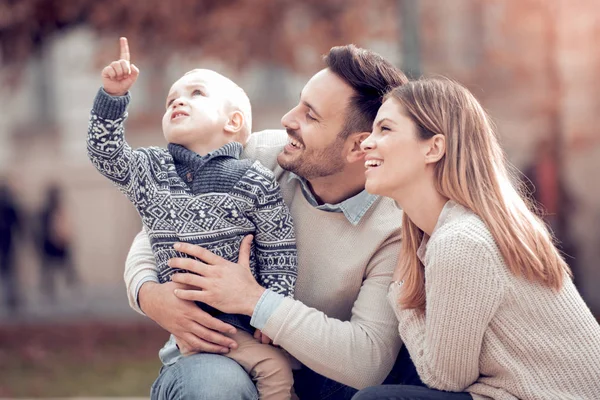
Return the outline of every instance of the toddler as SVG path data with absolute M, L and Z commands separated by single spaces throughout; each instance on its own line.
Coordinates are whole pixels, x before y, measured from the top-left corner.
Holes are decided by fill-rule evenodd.
M 130 62 L 127 38 L 120 38 L 121 57 L 104 68 L 102 72 L 103 86 L 96 95 L 91 113 L 87 139 L 88 155 L 100 173 L 114 182 L 135 206 L 148 233 L 159 270 L 159 282 L 168 282 L 172 273 L 179 272 L 166 265 L 170 258 L 188 256 L 173 249 L 174 242 L 185 242 L 199 245 L 232 262 L 237 262 L 241 240 L 248 234 L 255 235 L 250 264 L 253 275 L 261 285 L 288 296 L 292 296 L 297 273 L 297 258 L 292 220 L 272 172 L 257 162 L 239 159 L 243 146 L 251 131 L 251 109 L 248 97 L 235 83 L 214 71 L 203 69 L 195 69 L 185 74 L 172 85 L 166 101 L 166 110 L 162 120 L 163 133 L 168 143 L 168 149 L 155 147 L 132 149 L 124 139 L 124 124 L 130 99 L 129 90 L 137 78 L 140 70 Z M 237 327 L 237 333 L 230 335 L 239 345 L 226 355 L 241 364 L 255 381 L 261 399 L 290 399 L 293 379 L 284 351 L 253 339 L 249 316 L 225 314 L 205 304 L 197 304 L 212 315 Z

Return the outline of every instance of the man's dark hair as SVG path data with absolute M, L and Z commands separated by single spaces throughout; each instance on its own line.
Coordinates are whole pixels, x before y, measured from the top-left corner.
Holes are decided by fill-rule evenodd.
M 408 82 L 408 79 L 404 73 L 377 53 L 351 45 L 332 47 L 328 54 L 324 56 L 324 62 L 329 69 L 353 88 L 355 92 L 347 109 L 346 122 L 344 128 L 340 134 L 344 139 L 354 132 L 371 132 L 373 122 L 382 103 L 384 95 L 391 89 Z

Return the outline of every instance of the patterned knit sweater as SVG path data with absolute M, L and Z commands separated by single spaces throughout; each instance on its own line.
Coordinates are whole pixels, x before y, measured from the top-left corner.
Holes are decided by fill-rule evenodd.
M 100 89 L 95 99 L 91 115 L 87 139 L 88 155 L 99 172 L 114 182 L 136 207 L 150 240 L 158 268 L 160 282 L 167 282 L 175 271 L 166 265 L 172 257 L 187 257 L 172 248 L 177 241 L 197 244 L 230 261 L 236 262 L 241 241 L 248 234 L 255 235 L 250 263 L 254 276 L 262 285 L 287 296 L 293 295 L 297 272 L 297 257 L 292 219 L 289 210 L 283 201 L 279 186 L 272 173 L 257 161 L 239 160 L 243 145 L 234 141 L 205 156 L 201 156 L 181 146 L 170 144 L 168 150 L 155 147 L 132 150 L 124 138 L 124 123 L 130 95 L 114 97 Z
M 389 291 L 389 299 L 397 314 L 400 334 L 409 351 L 421 378 L 429 386 L 441 390 L 470 392 L 475 399 L 600 399 L 600 327 L 569 278 L 565 275 L 564 286 L 558 291 L 513 275 L 509 270 L 490 232 L 482 220 L 471 211 L 451 201 L 445 205 L 431 238 L 423 240 L 419 253 L 425 268 L 426 292 L 426 312 L 423 317 L 412 310 L 400 310 L 396 301 L 402 287 L 392 282 Z

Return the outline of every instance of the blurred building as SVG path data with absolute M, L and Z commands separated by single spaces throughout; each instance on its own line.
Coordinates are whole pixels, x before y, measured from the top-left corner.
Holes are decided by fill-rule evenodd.
M 423 75 L 445 75 L 461 82 L 473 91 L 493 117 L 510 160 L 522 170 L 532 162 L 538 145 L 544 139 L 558 144 L 557 161 L 561 180 L 572 201 L 568 211 L 568 233 L 579 246 L 576 277 L 583 295 L 594 310 L 600 313 L 600 293 L 594 289 L 600 282 L 600 271 L 596 266 L 600 253 L 600 180 L 595 176 L 600 170 L 600 87 L 596 75 L 600 68 L 600 53 L 594 39 L 600 36 L 600 8 L 594 0 L 565 1 L 513 0 L 487 2 L 480 0 L 454 0 L 450 2 L 431 0 L 409 0 L 417 23 L 401 26 L 399 13 L 387 37 L 356 43 L 376 50 L 398 65 L 417 65 Z M 53 36 L 27 65 L 18 82 L 0 92 L 0 173 L 9 176 L 25 208 L 31 212 L 39 208 L 46 188 L 53 182 L 63 185 L 74 228 L 75 260 L 84 288 L 85 301 L 73 301 L 73 311 L 110 316 L 134 316 L 128 309 L 122 277 L 124 261 L 133 237 L 141 227 L 138 216 L 128 200 L 95 171 L 86 156 L 85 141 L 89 111 L 95 93 L 101 84 L 100 69 L 117 55 L 116 37 L 99 37 L 89 27 L 81 26 Z M 191 48 L 184 54 L 169 58 L 161 69 L 138 63 L 141 75 L 132 92 L 133 97 L 127 128 L 127 139 L 133 146 L 164 145 L 160 123 L 168 86 L 183 73 L 199 65 L 217 70 L 230 77 L 247 91 L 253 103 L 255 131 L 268 128 L 280 128 L 280 117 L 297 102 L 300 90 L 314 71 L 300 73 L 291 68 L 270 63 L 255 64 L 239 71 L 214 57 L 208 59 Z M 39 270 L 35 256 L 26 246 L 20 249 L 20 278 L 26 287 L 37 288 Z M 323 50 L 303 44 L 300 36 L 297 51 L 316 65 Z M 36 309 L 39 297 L 33 289 L 28 300 L 34 315 L 43 315 L 43 305 Z M 98 56 L 97 51 L 106 47 L 106 41 L 115 42 L 115 54 Z M 410 53 L 403 50 L 402 37 L 418 38 Z M 0 75 L 1 82 L 12 83 L 8 71 L 2 68 Z M 408 1 L 398 1 L 400 7 Z
M 600 82 L 597 77 L 600 66 L 600 53 L 597 42 L 600 32 L 600 8 L 594 0 L 564 1 L 509 0 L 499 1 L 455 0 L 448 2 L 420 0 L 420 24 L 421 62 L 425 75 L 439 74 L 448 76 L 468 86 L 487 109 L 497 125 L 501 140 L 510 161 L 523 171 L 537 163 L 543 146 L 552 147 L 557 169 L 556 181 L 548 184 L 557 186 L 557 212 L 565 225 L 560 235 L 565 242 L 570 242 L 566 261 L 574 267 L 575 281 L 584 297 L 596 315 L 600 314 L 600 293 L 596 289 L 600 281 L 600 269 L 596 267 L 600 258 L 600 181 L 596 176 L 600 170 Z

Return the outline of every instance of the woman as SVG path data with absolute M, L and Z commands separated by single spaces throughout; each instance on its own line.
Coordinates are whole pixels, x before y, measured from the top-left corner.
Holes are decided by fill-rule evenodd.
M 465 399 L 600 399 L 600 327 L 573 285 L 568 267 L 554 246 L 551 235 L 541 220 L 533 214 L 516 187 L 488 117 L 482 107 L 467 89 L 449 80 L 423 79 L 392 89 L 378 113 L 372 133 L 362 144 L 366 157 L 366 188 L 369 192 L 393 198 L 404 211 L 402 257 L 389 290 L 389 298 L 399 321 L 399 332 L 427 388 L 400 386 L 381 386 L 360 391 L 354 399 L 446 398 Z

